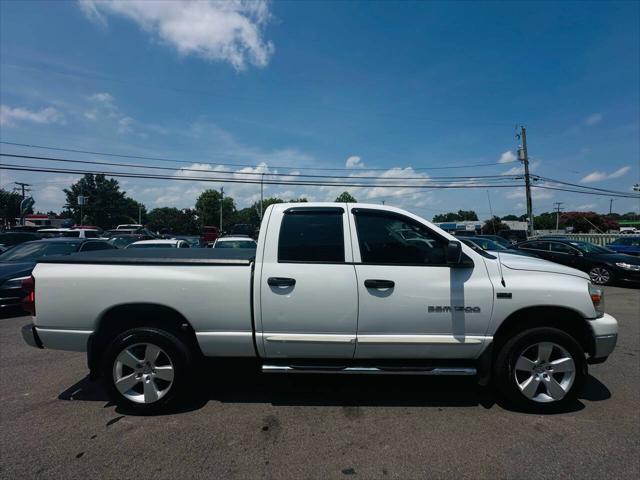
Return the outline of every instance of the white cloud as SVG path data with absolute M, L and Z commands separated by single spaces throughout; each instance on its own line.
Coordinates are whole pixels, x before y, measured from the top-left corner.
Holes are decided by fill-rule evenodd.
M 35 111 L 20 107 L 13 108 L 6 105 L 0 105 L 0 125 L 5 126 L 14 126 L 20 122 L 28 122 L 40 124 L 67 124 L 64 115 L 56 109 L 52 107 L 48 107 L 38 111 Z
M 115 97 L 111 94 L 107 92 L 97 92 L 87 97 L 89 108 L 83 114 L 86 119 L 93 121 L 100 121 L 105 124 L 109 125 L 116 130 L 118 134 L 127 134 L 136 133 L 144 137 L 145 133 L 134 132 L 134 126 L 141 126 L 131 117 L 122 112 L 116 103 Z
M 574 208 L 578 211 L 588 211 L 594 209 L 597 205 L 593 203 L 589 204 L 585 204 L 577 206 Z
M 625 175 L 631 170 L 631 166 L 625 166 L 611 173 L 607 178 L 611 179 L 619 178 Z
M 345 163 L 346 168 L 364 168 L 365 164 L 361 161 L 361 157 L 357 156 L 351 156 L 349 157 L 348 157 Z
M 498 161 L 500 163 L 508 163 L 516 160 L 517 158 L 515 154 L 511 151 L 510 150 L 502 153 Z
M 264 28 L 271 18 L 268 1 L 264 0 L 186 0 L 182 1 L 142 0 L 119 1 L 115 0 L 78 0 L 80 7 L 88 18 L 104 26 L 108 25 L 106 16 L 110 14 L 125 17 L 137 24 L 144 30 L 163 43 L 171 45 L 182 55 L 192 55 L 211 60 L 228 62 L 238 70 L 244 70 L 249 63 L 259 67 L 267 65 L 275 49 L 272 43 L 264 39 Z
M 596 113 L 589 115 L 585 120 L 585 124 L 588 126 L 594 126 L 601 122 L 604 116 L 600 113 Z
M 609 179 L 614 179 L 622 177 L 628 173 L 632 168 L 629 166 L 624 166 L 613 172 L 609 174 L 605 172 L 599 171 L 595 171 L 590 173 L 581 179 L 581 183 L 590 183 L 597 182 Z
M 107 92 L 99 92 L 89 96 L 89 100 L 95 101 L 106 104 L 112 104 L 115 100 L 113 96 Z

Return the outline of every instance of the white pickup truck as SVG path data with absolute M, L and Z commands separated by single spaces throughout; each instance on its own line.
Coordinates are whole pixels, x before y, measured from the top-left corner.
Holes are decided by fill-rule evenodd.
M 576 397 L 587 374 L 587 363 L 605 361 L 617 342 L 617 321 L 603 311 L 603 292 L 583 272 L 542 260 L 508 254 L 497 256 L 473 250 L 418 216 L 396 208 L 366 204 L 311 203 L 271 205 L 265 212 L 256 249 L 136 250 L 93 252 L 43 260 L 23 283 L 28 292 L 25 306 L 33 312 L 33 323 L 22 328 L 26 343 L 42 348 L 87 351 L 91 375 L 103 377 L 114 401 L 140 411 L 157 411 L 188 391 L 193 373 L 206 357 L 254 357 L 263 372 L 296 373 L 450 375 L 476 375 L 482 384 L 492 380 L 504 396 L 521 407 L 544 412 L 559 408 Z

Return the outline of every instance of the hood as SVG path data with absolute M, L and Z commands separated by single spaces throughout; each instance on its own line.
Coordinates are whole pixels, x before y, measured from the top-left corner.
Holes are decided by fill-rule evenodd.
M 634 265 L 640 265 L 640 260 L 638 257 L 621 253 L 603 253 L 601 254 L 594 254 L 587 256 L 590 258 L 599 260 L 603 262 L 614 263 L 619 262 L 623 262 L 628 263 Z
M 500 258 L 503 266 L 512 270 L 535 271 L 568 275 L 579 277 L 589 280 L 589 276 L 584 272 L 559 264 L 555 263 L 535 257 L 520 256 L 506 253 L 505 255 L 501 253 Z
M 6 263 L 0 263 L 0 284 L 10 279 L 30 275 L 35 265 L 35 262 L 8 262 Z

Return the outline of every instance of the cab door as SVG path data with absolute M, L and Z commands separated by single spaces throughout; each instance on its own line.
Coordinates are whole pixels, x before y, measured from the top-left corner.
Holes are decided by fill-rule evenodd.
M 259 287 L 260 291 L 260 311 L 255 313 L 260 322 L 256 340 L 262 343 L 262 351 L 267 358 L 352 358 L 354 354 L 357 325 L 357 285 L 349 236 L 349 224 L 344 207 L 286 207 L 275 205 L 268 221 Z
M 487 340 L 485 336 L 491 318 L 493 303 L 493 287 L 483 260 L 464 245 L 463 250 L 476 260 L 463 268 L 455 268 L 447 264 L 445 249 L 449 239 L 436 232 L 418 218 L 395 211 L 353 208 L 351 214 L 354 253 L 359 297 L 359 308 L 356 358 L 476 358 Z

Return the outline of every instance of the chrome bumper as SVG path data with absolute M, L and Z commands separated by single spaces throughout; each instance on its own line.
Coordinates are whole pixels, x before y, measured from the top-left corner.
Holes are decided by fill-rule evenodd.
M 618 325 L 616 319 L 610 315 L 606 313 L 600 318 L 587 321 L 590 325 L 593 335 L 593 352 L 591 357 L 595 359 L 605 358 L 612 353 L 616 345 L 618 336 Z
M 27 324 L 22 327 L 21 331 L 24 341 L 30 346 L 37 348 L 43 348 L 43 345 L 33 324 Z

